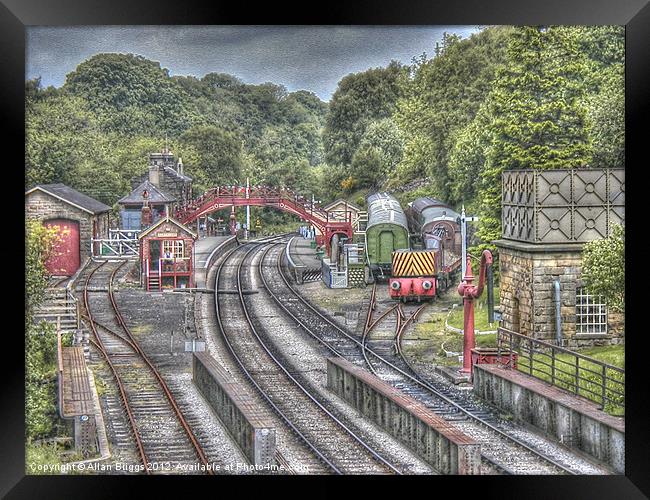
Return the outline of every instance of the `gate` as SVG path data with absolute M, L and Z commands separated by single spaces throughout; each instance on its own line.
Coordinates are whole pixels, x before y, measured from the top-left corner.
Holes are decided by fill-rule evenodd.
M 129 257 L 138 256 L 139 250 L 139 242 L 138 237 L 140 230 L 110 229 L 108 239 L 91 239 L 91 249 L 93 249 L 93 255 L 100 257 Z

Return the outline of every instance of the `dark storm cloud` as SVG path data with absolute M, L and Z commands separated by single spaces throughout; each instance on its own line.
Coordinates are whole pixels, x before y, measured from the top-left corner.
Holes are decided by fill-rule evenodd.
M 424 52 L 431 55 L 437 41 L 441 40 L 444 31 L 457 33 L 464 38 L 479 30 L 472 26 L 380 26 L 376 27 L 360 26 L 253 26 L 249 27 L 229 26 L 216 27 L 152 26 L 137 27 L 125 26 L 92 27 L 30 27 L 27 31 L 27 78 L 42 77 L 43 85 L 62 86 L 66 74 L 74 70 L 79 63 L 100 52 L 134 53 L 158 62 L 173 75 L 193 75 L 199 77 L 211 72 L 229 73 L 248 83 L 272 82 L 284 85 L 290 91 L 302 89 L 313 91 L 323 99 L 329 100 L 339 80 L 345 75 L 372 67 L 386 66 L 393 59 L 406 64 Z

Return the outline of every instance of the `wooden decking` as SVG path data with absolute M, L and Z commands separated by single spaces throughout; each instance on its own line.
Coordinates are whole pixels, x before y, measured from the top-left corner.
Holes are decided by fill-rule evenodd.
M 62 416 L 67 417 L 72 417 L 84 415 L 93 415 L 95 412 L 95 407 L 93 401 L 93 394 L 91 390 L 88 370 L 86 364 L 82 347 L 62 347 L 62 376 L 61 380 L 62 386 L 61 396 L 62 400 Z

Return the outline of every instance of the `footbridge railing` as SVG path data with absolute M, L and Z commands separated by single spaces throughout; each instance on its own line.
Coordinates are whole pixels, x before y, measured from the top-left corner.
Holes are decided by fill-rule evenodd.
M 244 186 L 224 186 L 211 189 L 198 198 L 177 210 L 175 216 L 180 222 L 187 224 L 213 211 L 232 206 L 264 206 L 273 207 L 291 213 L 311 223 L 324 233 L 328 223 L 352 223 L 346 215 L 341 222 L 338 212 L 328 212 L 324 210 L 316 203 L 288 189 L 281 189 L 264 186 L 255 186 L 248 188 Z

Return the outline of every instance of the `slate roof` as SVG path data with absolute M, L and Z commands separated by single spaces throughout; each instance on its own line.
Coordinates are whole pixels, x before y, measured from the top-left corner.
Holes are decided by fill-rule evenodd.
M 80 192 L 72 188 L 61 183 L 55 184 L 40 184 L 31 189 L 26 192 L 26 196 L 35 191 L 39 190 L 94 215 L 110 211 L 111 207 Z
M 146 188 L 149 194 L 148 199 L 149 203 L 169 203 L 177 200 L 176 199 L 166 194 L 153 184 L 147 180 L 145 180 L 135 188 L 129 194 L 118 201 L 118 204 L 127 204 L 131 203 L 136 204 L 141 204 L 144 202 L 143 193 Z

